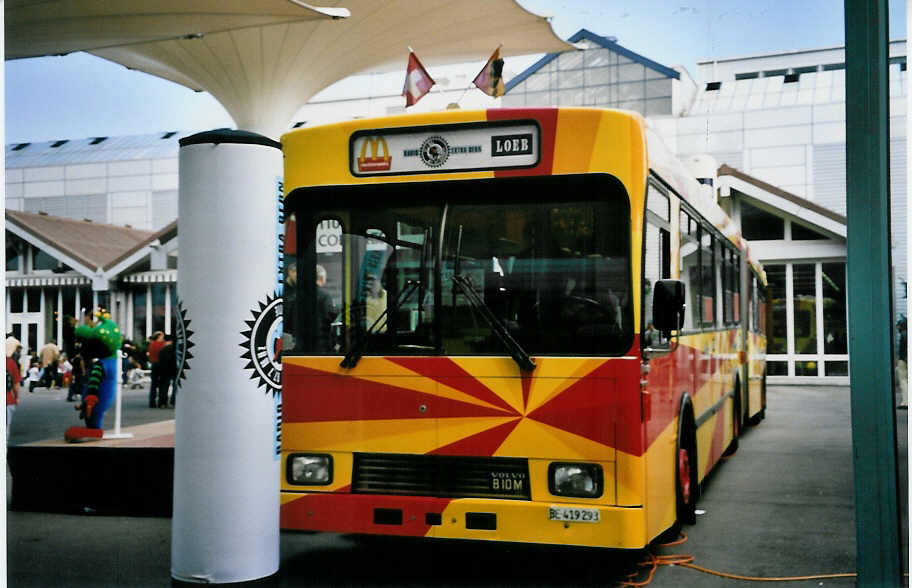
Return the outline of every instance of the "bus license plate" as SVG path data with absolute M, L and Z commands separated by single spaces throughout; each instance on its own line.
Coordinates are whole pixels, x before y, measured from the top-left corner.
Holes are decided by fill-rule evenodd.
M 591 523 L 600 523 L 600 511 L 597 509 L 564 507 L 550 506 L 548 517 L 550 521 L 576 522 Z

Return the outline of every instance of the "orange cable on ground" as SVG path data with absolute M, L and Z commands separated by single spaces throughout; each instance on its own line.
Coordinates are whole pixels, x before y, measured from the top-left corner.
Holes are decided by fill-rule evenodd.
M 618 585 L 629 588 L 642 588 L 650 584 L 659 566 L 678 566 L 692 569 L 704 573 L 734 580 L 765 582 L 781 582 L 849 578 L 856 578 L 858 573 L 840 573 L 799 576 L 775 577 L 756 577 L 720 572 L 694 564 L 694 556 L 683 554 L 656 555 L 650 551 L 646 551 L 644 560 L 638 562 L 637 566 L 643 568 L 649 568 L 646 579 L 636 580 L 641 572 L 637 571 L 631 573 Z M 683 544 L 688 538 L 682 531 L 680 538 L 674 541 L 658 545 L 662 547 L 669 547 Z

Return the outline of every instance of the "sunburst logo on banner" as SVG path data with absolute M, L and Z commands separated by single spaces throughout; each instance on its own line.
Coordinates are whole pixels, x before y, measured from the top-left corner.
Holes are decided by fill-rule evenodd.
M 252 311 L 253 319 L 245 321 L 249 329 L 241 333 L 243 339 L 240 347 L 244 350 L 240 358 L 249 360 L 245 368 L 251 370 L 250 380 L 258 380 L 258 387 L 266 387 L 266 393 L 272 392 L 274 396 L 281 392 L 281 375 L 282 371 L 281 360 L 283 299 L 275 293 L 267 297 L 266 303 L 259 302 L 259 308 Z
M 193 335 L 193 331 L 189 329 L 190 321 L 187 317 L 187 310 L 183 305 L 182 301 L 178 299 L 175 311 L 175 317 L 176 331 L 174 344 L 175 348 L 176 373 L 175 384 L 178 389 L 182 380 L 187 379 L 186 370 L 190 370 L 189 360 L 193 357 L 189 350 L 195 345 L 189 338 Z

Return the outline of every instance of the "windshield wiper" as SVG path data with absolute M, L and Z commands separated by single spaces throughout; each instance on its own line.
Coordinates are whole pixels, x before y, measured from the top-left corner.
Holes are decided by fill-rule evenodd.
M 472 305 L 481 315 L 489 325 L 491 330 L 504 345 L 521 370 L 531 372 L 537 367 L 531 357 L 509 333 L 505 326 L 497 318 L 474 289 L 469 278 L 456 272 L 451 278 L 454 284 L 458 286 Z
M 340 366 L 344 368 L 354 368 L 366 350 L 366 344 L 370 335 L 372 335 L 387 324 L 387 318 L 391 312 L 397 312 L 402 305 L 406 302 L 413 292 L 417 290 L 420 284 L 420 280 L 409 280 L 406 285 L 392 305 L 387 307 L 380 315 L 353 344 L 351 348 L 340 363 Z
M 418 280 L 408 280 L 405 287 L 391 306 L 388 306 L 360 337 L 356 339 L 351 348 L 340 363 L 340 367 L 353 369 L 364 354 L 369 337 L 387 324 L 390 313 L 396 313 L 416 290 L 420 292 L 418 305 L 419 317 L 423 309 L 423 289 L 430 244 L 430 228 L 426 227 L 425 231 L 421 254 Z

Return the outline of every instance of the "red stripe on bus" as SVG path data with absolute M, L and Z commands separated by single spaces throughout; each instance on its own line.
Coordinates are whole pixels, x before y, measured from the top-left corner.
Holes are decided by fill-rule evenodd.
M 287 388 L 297 392 L 285 394 L 283 400 L 283 421 L 290 422 L 356 421 L 363 420 L 438 418 L 505 416 L 505 411 L 442 397 L 406 388 L 349 376 L 340 376 L 292 364 L 285 364 L 282 369 Z
M 369 533 L 406 536 L 426 536 L 432 527 L 426 523 L 426 514 L 441 515 L 452 499 L 419 497 L 393 497 L 381 495 L 367 495 L 327 493 L 323 494 L 308 494 L 282 505 L 280 509 L 280 528 L 346 533 Z M 402 515 L 401 524 L 374 524 L 375 509 L 401 510 Z
M 529 418 L 634 455 L 642 455 L 643 449 L 638 374 L 640 367 L 639 362 L 621 360 L 604 363 L 540 407 L 528 414 Z
M 499 396 L 487 387 L 478 379 L 447 357 L 423 357 L 419 358 L 386 358 L 391 362 L 404 367 L 420 375 L 465 393 L 493 405 L 501 407 L 512 413 L 517 412 Z
M 492 456 L 522 420 L 518 416 L 515 420 L 478 433 L 432 451 L 431 454 L 440 455 L 481 456 Z
M 517 109 L 506 108 L 490 109 L 486 113 L 488 121 L 497 121 L 534 118 L 540 125 L 540 157 L 538 165 L 534 167 L 515 170 L 495 170 L 494 174 L 496 178 L 522 176 L 548 175 L 552 173 L 558 114 L 558 108 Z

